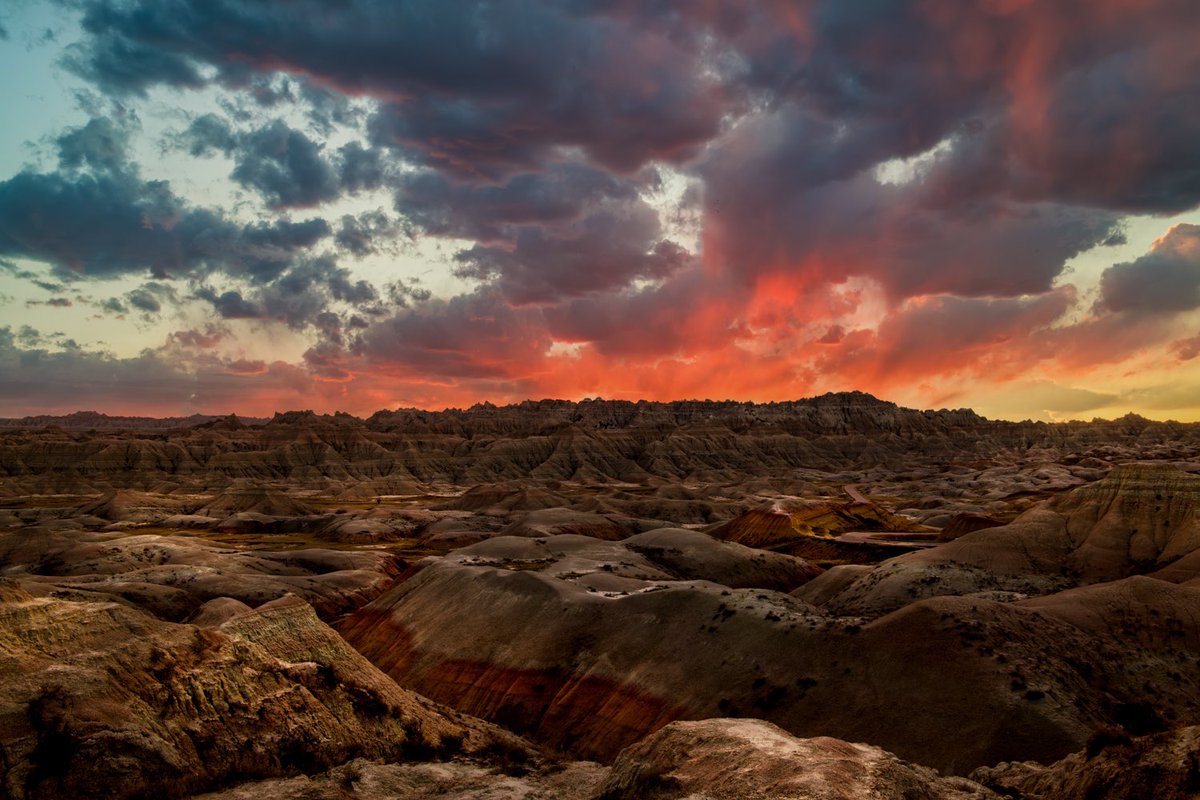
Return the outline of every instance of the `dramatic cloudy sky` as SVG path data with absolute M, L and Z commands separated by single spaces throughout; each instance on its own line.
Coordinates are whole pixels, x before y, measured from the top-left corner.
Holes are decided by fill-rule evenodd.
M 853 388 L 919 407 L 968 406 L 998 417 L 1087 418 L 1136 411 L 1155 418 L 1200 419 L 1200 4 L 1194 0 L 507 0 L 444 2 L 389 0 L 3 0 L 0 20 L 0 416 L 91 409 L 115 413 L 270 412 L 294 407 L 366 413 L 394 406 L 438 407 L 548 397 L 785 399 Z

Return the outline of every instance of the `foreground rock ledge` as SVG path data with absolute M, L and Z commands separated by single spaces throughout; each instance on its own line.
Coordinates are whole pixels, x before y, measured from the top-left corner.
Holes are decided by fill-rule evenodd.
M 944 778 L 932 769 L 910 764 L 879 748 L 826 737 L 799 739 L 766 721 L 738 719 L 711 719 L 672 723 L 621 753 L 600 796 L 601 800 L 638 800 L 642 798 L 705 798 L 709 800 L 745 800 L 768 797 L 777 800 L 851 800 L 905 798 L 926 798 L 930 800 L 989 800 L 999 796 L 966 778 Z
M 741 719 L 714 719 L 673 723 L 624 751 L 610 769 L 587 761 L 536 769 L 523 774 L 510 774 L 466 760 L 437 764 L 378 764 L 360 760 L 317 776 L 255 782 L 206 796 L 202 800 L 264 800 L 285 797 L 302 797 L 306 800 L 417 800 L 424 798 L 455 798 L 459 800 L 722 800 L 896 800 L 998 800 L 1001 796 L 965 778 L 945 778 L 929 768 L 911 765 L 876 747 L 829 738 L 798 739 L 766 721 Z
M 348 646 L 300 600 L 292 596 L 240 614 L 225 604 L 235 615 L 215 628 L 171 624 L 113 602 L 83 602 L 34 597 L 10 581 L 0 581 L 0 798 L 171 798 L 254 777 L 270 777 L 327 769 L 357 757 L 394 761 L 483 752 L 524 753 L 527 745 L 506 732 L 439 707 L 395 685 Z

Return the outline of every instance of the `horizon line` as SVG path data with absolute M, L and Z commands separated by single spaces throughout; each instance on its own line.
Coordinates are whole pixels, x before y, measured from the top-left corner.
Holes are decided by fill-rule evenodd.
M 669 400 L 610 398 L 586 396 L 578 400 L 550 397 L 524 399 L 501 404 L 483 399 L 469 406 L 445 406 L 441 408 L 424 408 L 417 406 L 384 407 L 363 416 L 339 409 L 318 412 L 312 409 L 292 408 L 272 411 L 269 415 L 246 414 L 235 411 L 215 412 L 196 411 L 186 414 L 169 414 L 161 415 L 111 412 L 83 408 L 67 412 L 14 415 L 0 415 L 0 426 L 5 422 L 20 422 L 42 418 L 61 419 L 85 415 L 93 415 L 110 419 L 136 419 L 157 421 L 180 420 L 202 417 L 209 421 L 234 417 L 240 420 L 262 420 L 264 425 L 281 416 L 305 414 L 321 417 L 345 416 L 364 422 L 380 413 L 418 412 L 430 414 L 461 413 L 489 407 L 498 409 L 513 408 L 527 404 L 558 403 L 578 405 L 586 403 L 615 403 L 665 405 L 685 403 L 731 404 L 755 406 L 788 405 L 843 395 L 859 395 L 901 410 L 919 413 L 941 413 L 968 412 L 986 421 L 997 422 L 1058 424 L 1114 422 L 1131 417 L 1154 423 L 1189 425 L 1200 423 L 1169 418 L 1154 418 L 1133 410 L 1112 418 L 1095 416 L 1089 419 L 1078 418 L 1045 420 L 1028 417 L 1021 418 L 984 416 L 968 406 L 935 408 L 907 406 L 861 390 L 843 390 L 783 400 L 756 401 L 727 398 L 680 398 Z

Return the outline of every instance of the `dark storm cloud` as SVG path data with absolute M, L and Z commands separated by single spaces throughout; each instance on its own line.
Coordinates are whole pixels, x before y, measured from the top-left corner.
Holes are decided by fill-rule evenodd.
M 339 148 L 339 178 L 344 191 L 355 192 L 379 188 L 384 183 L 387 173 L 383 158 L 378 150 L 366 148 L 358 142 L 351 142 Z
M 392 365 L 411 370 L 416 374 L 450 376 L 460 378 L 499 378 L 521 373 L 529 364 L 540 361 L 551 341 L 540 312 L 534 308 L 513 308 L 495 291 L 482 289 L 447 300 L 434 299 L 404 309 L 364 330 L 354 345 L 354 354 L 379 365 Z M 322 357 L 327 364 L 332 354 L 326 350 Z
M 109 297 L 95 303 L 96 307 L 111 314 L 125 314 L 131 311 L 141 312 L 145 319 L 153 319 L 163 308 L 165 302 L 173 305 L 180 300 L 174 289 L 163 283 L 146 283 L 120 297 Z
M 178 138 L 178 142 L 193 156 L 203 156 L 215 151 L 230 154 L 237 147 L 237 138 L 228 123 L 216 114 L 208 113 L 195 118 L 189 126 Z
M 296 223 L 285 222 L 238 225 L 217 212 L 187 207 L 164 182 L 139 180 L 136 176 L 99 174 L 68 176 L 63 174 L 23 172 L 0 184 L 0 254 L 44 260 L 60 269 L 91 277 L 108 277 L 145 271 L 160 277 L 216 271 L 263 280 L 278 274 L 303 250 L 330 231 L 324 220 Z
M 128 295 L 128 301 L 131 306 L 147 312 L 154 313 L 161 310 L 161 303 L 151 294 L 141 290 L 136 290 Z
M 105 86 L 103 55 L 111 42 L 160 50 L 215 67 L 236 84 L 252 72 L 296 74 L 313 91 L 372 95 L 382 103 L 370 127 L 374 140 L 459 182 L 428 172 L 403 179 L 398 205 L 427 231 L 488 239 L 499 220 L 485 207 L 495 194 L 519 209 L 520 182 L 550 181 L 562 147 L 578 147 L 599 169 L 628 171 L 653 159 L 683 159 L 713 141 L 700 173 L 706 180 L 706 210 L 723 227 L 721 260 L 755 271 L 764 266 L 761 251 L 795 259 L 808 254 L 793 233 L 832 191 L 847 214 L 869 207 L 865 227 L 841 222 L 847 246 L 878 233 L 880 206 L 917 201 L 911 220 L 891 221 L 913 263 L 955 241 L 1017 240 L 1027 227 L 1003 224 L 990 234 L 980 228 L 1015 214 L 1032 225 L 1031 240 L 1051 242 L 1047 255 L 1011 291 L 1046 286 L 1066 257 L 1094 243 L 1096 230 L 1110 230 L 1110 217 L 1069 207 L 1162 211 L 1192 207 L 1200 198 L 1200 156 L 1192 145 L 1200 122 L 1187 100 L 1200 88 L 1200 57 L 1188 45 L 1200 19 L 1194 3 L 1160 0 L 1133 8 L 1116 2 L 1019 5 L 819 2 L 700 5 L 684 11 L 661 4 L 579 2 L 412 4 L 345 2 L 333 13 L 316 2 L 206 3 L 195 0 L 124 3 L 85 1 L 85 26 L 98 56 L 89 74 Z M 322 154 L 308 137 L 275 122 L 246 142 L 235 176 L 275 205 L 310 205 L 336 195 L 336 187 L 379 186 L 376 155 L 359 145 L 340 153 L 341 175 L 334 177 L 336 154 Z M 920 196 L 854 181 L 883 160 L 914 155 L 949 137 L 955 144 Z M 956 255 L 952 270 L 972 269 L 978 275 L 946 281 L 884 275 L 883 282 L 899 290 L 1006 291 L 993 258 L 973 268 Z M 574 213 L 586 185 L 568 185 L 561 196 L 533 195 L 531 214 Z M 496 275 L 501 258 L 482 240 L 470 269 Z M 716 141 L 722 119 L 744 118 L 732 136 Z M 124 87 L 118 71 L 110 88 Z
M 671 241 L 660 239 L 662 232 L 657 214 L 645 204 L 615 204 L 597 208 L 575 224 L 558 228 L 531 225 L 513 227 L 511 244 L 504 246 L 476 245 L 455 255 L 458 276 L 492 282 L 515 303 L 545 302 L 624 285 L 636 278 L 654 279 L 667 277 L 692 261 L 692 255 Z
M 354 106 L 347 95 L 315 84 L 310 80 L 302 78 L 296 81 L 298 98 L 303 101 L 309 121 L 318 131 L 328 135 L 336 126 L 357 127 L 362 123 L 364 116 L 363 110 Z
M 176 292 L 171 286 L 162 283 L 150 282 L 127 293 L 123 298 L 129 307 L 143 312 L 147 315 L 155 315 L 163 309 L 164 303 L 174 304 L 177 300 Z
M 340 185 L 336 171 L 322 155 L 320 146 L 304 134 L 277 120 L 265 127 L 247 134 L 241 140 L 232 174 L 233 179 L 244 186 L 257 190 L 269 205 L 276 208 L 312 206 L 334 198 L 340 193 Z
M 674 41 L 629 27 L 620 17 L 572 13 L 569 5 L 518 2 L 421 4 L 354 2 L 340 4 L 335 14 L 319 2 L 214 3 L 194 1 L 116 3 L 99 0 L 84 3 L 84 26 L 90 35 L 74 65 L 78 71 L 113 92 L 141 91 L 155 80 L 178 86 L 191 78 L 179 66 L 202 61 L 236 77 L 249 68 L 263 72 L 286 71 L 350 94 L 370 94 L 386 102 L 374 125 L 376 140 L 402 149 L 425 162 L 472 175 L 537 162 L 547 150 L 566 143 L 580 146 L 607 166 L 628 170 L 653 158 L 676 158 L 694 150 L 717 131 L 722 113 L 721 93 L 690 51 L 676 47 Z M 138 80 L 131 80 L 127 69 L 109 56 L 114 49 L 163 52 L 163 71 L 146 62 Z
M 731 152 L 706 164 L 707 260 L 730 263 L 744 276 L 783 272 L 812 283 L 857 274 L 877 279 L 895 298 L 943 292 L 971 295 L 1016 295 L 1047 291 L 1069 258 L 1112 237 L 1120 216 L 1110 211 L 1050 203 L 1021 203 L 1000 197 L 965 197 L 949 207 L 930 195 L 930 178 L 899 185 L 880 184 L 870 173 L 860 173 L 851 178 L 826 181 L 799 191 L 789 177 L 790 153 L 801 144 L 763 145 L 764 139 L 751 124 L 738 133 L 751 141 L 730 143 L 731 150 L 750 154 L 748 164 Z
M 1198 82 L 1194 41 L 1200 9 L 1188 0 L 1155 0 L 1135 5 L 1110 1 L 1022 5 L 810 2 L 699 4 L 685 10 L 658 3 L 577 2 L 410 4 L 347 1 L 332 11 L 318 2 L 209 3 L 196 0 L 121 2 L 84 0 L 86 39 L 79 54 L 90 77 L 117 92 L 129 86 L 125 67 L 105 59 L 114 45 L 162 53 L 165 66 L 138 69 L 145 82 L 181 83 L 179 63 L 209 63 L 228 74 L 289 72 L 317 85 L 377 97 L 386 104 L 375 123 L 376 136 L 444 169 L 472 174 L 541 161 L 547 148 L 578 144 L 603 165 L 620 169 L 692 152 L 716 134 L 722 114 L 795 101 L 847 134 L 832 160 L 840 170 L 922 151 L 972 117 L 1002 118 L 1000 129 L 1025 134 L 1025 141 L 1004 142 L 1006 168 L 1043 173 L 1023 182 L 1054 200 L 1077 194 L 1091 202 L 1156 209 L 1196 204 L 1194 149 L 1187 146 L 1197 124 L 1189 106 Z M 1116 143 L 1139 143 L 1129 181 L 1092 181 L 1077 168 L 1112 161 Z M 1040 104 L 1046 131 L 1030 130 L 1025 123 Z M 1059 177 L 1073 177 L 1072 187 L 1059 186 Z
M 100 174 L 70 177 L 63 174 L 23 172 L 0 184 L 0 254 L 41 259 L 62 268 L 98 277 L 147 270 L 161 275 L 181 267 L 189 260 L 188 247 L 177 247 L 179 236 L 164 225 L 180 210 L 176 199 L 162 182 L 143 182 L 128 176 Z
M 243 124 L 261 118 L 263 110 L 291 110 L 304 114 L 311 130 L 326 138 L 338 128 L 360 128 L 368 116 L 365 104 L 355 103 L 353 98 L 331 89 L 316 85 L 306 77 L 274 73 L 267 74 L 256 72 L 252 66 L 242 65 L 226 65 L 220 76 L 221 84 L 229 91 L 216 98 L 217 104 L 231 119 Z
M 22 269 L 15 264 L 0 258 L 0 272 L 6 273 L 14 278 L 38 287 L 49 293 L 61 293 L 67 291 L 67 286 L 65 282 L 47 280 L 39 273 L 32 270 Z
M 428 301 L 432 295 L 430 291 L 420 286 L 416 280 L 407 282 L 400 280 L 387 283 L 384 290 L 384 296 L 388 304 L 394 307 L 407 308 L 416 303 Z
M 158 85 L 177 87 L 198 88 L 205 83 L 195 63 L 186 57 L 154 45 L 137 43 L 123 36 L 112 36 L 106 28 L 106 11 L 92 6 L 84 20 L 84 28 L 93 36 L 84 44 L 69 48 L 65 60 L 66 66 L 80 76 L 93 82 L 106 91 L 120 95 L 128 94 L 144 96 L 148 88 Z
M 377 210 L 356 215 L 343 215 L 334 238 L 335 243 L 347 253 L 360 257 L 392 249 L 400 238 L 411 238 L 412 231 L 398 220 L 389 216 L 381 210 Z
M 144 271 L 159 277 L 215 272 L 267 281 L 281 273 L 301 253 L 331 234 L 330 225 L 320 218 L 299 222 L 237 224 L 218 212 L 189 206 L 165 181 L 143 181 L 135 165 L 129 164 L 124 150 L 125 136 L 109 123 L 94 120 L 59 137 L 60 169 L 45 173 L 24 171 L 0 184 L 0 256 L 21 256 L 45 261 L 64 273 L 103 278 Z
M 494 283 L 514 302 L 544 302 L 629 283 L 634 278 L 663 278 L 690 262 L 692 256 L 664 237 L 660 216 L 639 194 L 644 184 L 653 185 L 653 176 L 636 182 L 579 163 L 547 165 L 542 171 L 518 173 L 498 183 L 482 184 L 450 178 L 428 169 L 402 176 L 396 198 L 396 208 L 413 224 L 429 234 L 476 240 L 476 244 L 455 254 L 457 275 Z
M 430 234 L 482 240 L 505 239 L 507 227 L 515 224 L 560 222 L 579 218 L 588 206 L 609 199 L 636 200 L 639 188 L 628 181 L 591 167 L 569 163 L 548 166 L 539 171 L 516 174 L 499 183 L 480 183 L 454 180 L 431 170 L 416 171 L 400 177 L 396 197 L 396 208 L 415 224 Z
M 209 286 L 201 286 L 194 293 L 194 298 L 210 303 L 218 315 L 226 319 L 266 319 L 275 320 L 296 329 L 314 326 L 319 331 L 329 327 L 331 305 L 338 304 L 351 307 L 370 316 L 377 316 L 383 313 L 378 292 L 369 282 L 354 279 L 347 269 L 339 267 L 331 257 L 310 257 L 301 259 L 271 281 L 243 288 L 219 291 Z
M 190 300 L 206 301 L 220 318 L 275 320 L 296 329 L 310 328 L 340 344 L 342 317 L 362 320 L 384 314 L 378 291 L 368 282 L 355 278 L 332 257 L 315 251 L 335 233 L 323 218 L 236 223 L 220 212 L 191 206 L 173 193 L 167 182 L 142 180 L 138 167 L 128 159 L 128 131 L 103 120 L 95 120 L 58 136 L 59 167 L 45 174 L 25 171 L 0 184 L 0 256 L 19 256 L 44 261 L 67 283 L 145 273 L 158 279 L 118 297 L 103 300 L 79 299 L 109 314 L 137 313 L 147 319 Z M 376 240 L 393 235 L 398 223 L 386 214 L 344 218 L 340 235 L 330 243 L 359 253 L 376 247 Z M 197 152 L 230 144 L 225 127 L 210 119 L 191 129 Z M 45 281 L 40 274 L 0 261 L 11 276 L 60 292 L 66 284 Z M 191 289 L 180 294 L 170 280 L 186 280 Z M 235 142 L 238 147 L 260 143 L 253 134 Z M 70 306 L 68 298 L 54 298 L 41 305 Z M 360 162 L 359 184 L 371 180 Z
M 70 129 L 57 138 L 58 152 L 60 167 L 66 170 L 76 170 L 85 166 L 98 170 L 118 170 L 125 167 L 130 132 L 117 126 L 108 118 L 94 118 L 82 127 Z
M 60 147 L 63 166 L 47 176 L 25 172 L 0 186 L 0 255 L 30 255 L 89 274 L 118 274 L 136 263 L 155 274 L 220 273 L 196 293 L 222 316 L 273 319 L 320 334 L 305 363 L 332 381 L 350 374 L 347 359 L 465 380 L 523 382 L 540 373 L 552 342 L 589 343 L 598 374 L 616 364 L 712 350 L 710 365 L 740 363 L 734 339 L 785 348 L 815 339 L 819 372 L 908 382 L 982 363 L 1015 372 L 1058 354 L 1081 367 L 1170 340 L 1146 320 L 1154 312 L 1200 307 L 1190 235 L 1177 232 L 1151 254 L 1105 274 L 1095 321 L 1075 326 L 1059 324 L 1077 298 L 1057 287 L 1067 260 L 1091 247 L 1121 242 L 1123 214 L 1180 212 L 1200 204 L 1200 48 L 1200 5 L 1190 0 L 939 3 L 892 0 L 792 0 L 682 4 L 620 0 L 430 3 L 294 0 L 79 0 L 86 34 L 68 64 L 114 96 L 215 81 L 231 95 L 226 118 L 196 119 L 182 145 L 195 154 L 223 152 L 235 162 L 232 176 L 276 210 L 322 204 L 349 193 L 388 188 L 400 221 L 379 212 L 340 220 L 235 226 L 221 215 L 194 209 L 115 158 L 100 126 Z M 311 251 L 321 242 L 355 257 L 380 252 L 388 239 L 421 235 L 469 241 L 451 262 L 459 275 L 481 284 L 459 297 L 437 300 L 375 290 Z M 697 257 L 673 242 L 655 205 L 652 173 L 667 162 L 693 182 L 684 212 L 702 214 L 703 254 Z M 843 318 L 850 301 L 804 302 L 861 284 L 886 294 L 877 334 Z M 39 221 L 79 219 L 82 242 L 65 243 Z M 303 131 L 261 115 L 287 104 L 310 119 Z M 340 147 L 325 140 L 336 127 L 366 138 Z M 873 170 L 887 161 L 901 173 L 884 183 Z
M 353 193 L 377 188 L 383 184 L 387 171 L 380 152 L 353 141 L 343 146 L 333 155 L 327 155 L 322 145 L 280 120 L 275 120 L 262 127 L 247 131 L 236 131 L 224 120 L 211 112 L 196 118 L 183 133 L 175 137 L 176 143 L 192 155 L 204 156 L 218 151 L 234 159 L 234 168 L 230 177 L 239 184 L 258 192 L 270 208 L 310 207 L 336 198 L 345 192 Z
M 1200 201 L 1200 156 L 1193 144 L 1200 120 L 1191 100 L 1200 88 L 1200 53 L 1193 44 L 1200 29 L 1200 6 L 1183 0 L 1152 0 L 1141 2 L 1066 0 L 1055 3 L 1014 4 L 882 2 L 813 4 L 799 32 L 779 24 L 774 39 L 764 37 L 753 24 L 730 32 L 731 40 L 747 56 L 742 81 L 762 89 L 778 105 L 790 102 L 844 127 L 833 158 L 848 170 L 890 157 L 913 155 L 967 125 L 983 130 L 972 148 L 961 148 L 959 169 L 984 179 L 971 190 L 1009 193 L 1020 198 L 1155 212 L 1184 210 Z M 816 148 L 807 160 L 830 157 Z
M 1024 67 L 1041 70 L 1003 111 L 987 120 L 981 135 L 957 153 L 955 168 L 944 175 L 948 189 L 976 192 L 1004 192 L 1021 199 L 1046 199 L 1129 212 L 1176 213 L 1194 207 L 1200 200 L 1200 154 L 1194 144 L 1200 123 L 1194 100 L 1200 90 L 1200 52 L 1193 46 L 1200 29 L 1200 6 L 1149 2 L 1142 11 L 1129 9 L 1127 15 L 1102 14 L 1089 49 L 1069 64 L 1038 64 Z M 1059 18 L 1046 23 L 1067 32 L 1077 23 Z
M 1115 265 L 1104 272 L 1101 280 L 1099 306 L 1103 309 L 1116 312 L 1123 311 L 1148 314 L 1185 311 L 1200 308 L 1200 225 L 1180 224 L 1175 226 L 1146 254 L 1133 261 Z
M 234 158 L 235 165 L 231 177 L 238 183 L 259 193 L 271 208 L 314 206 L 340 195 L 341 185 L 336 169 L 323 155 L 321 146 L 300 131 L 293 129 L 280 120 L 275 120 L 261 128 L 247 132 L 236 132 L 215 114 L 206 114 L 195 119 L 179 140 L 194 155 L 205 155 L 217 150 Z
M 245 300 L 239 291 L 231 290 L 219 293 L 207 288 L 203 288 L 197 291 L 196 296 L 200 299 L 209 301 L 218 314 L 225 319 L 258 319 L 264 316 L 263 311 L 256 305 Z
M 247 244 L 254 247 L 287 251 L 297 250 L 311 247 L 332 233 L 327 220 L 317 217 L 297 222 L 282 220 L 270 223 L 257 223 L 243 227 L 242 236 Z
M 942 291 L 970 294 L 1016 294 L 1046 290 L 1074 253 L 1119 239 L 1118 218 L 1127 211 L 1176 212 L 1200 203 L 1200 114 L 1188 99 L 1200 92 L 1195 36 L 1200 32 L 1200 6 L 1177 2 L 1023 4 L 1006 10 L 984 4 L 815 4 L 798 34 L 779 24 L 771 37 L 750 16 L 726 30 L 745 55 L 740 80 L 768 98 L 707 153 L 700 172 L 705 177 L 706 261 L 747 272 L 785 271 L 807 280 L 835 279 L 838 271 L 876 276 L 895 297 Z M 873 164 L 921 152 L 942 141 L 946 147 L 911 186 L 880 186 L 869 176 Z

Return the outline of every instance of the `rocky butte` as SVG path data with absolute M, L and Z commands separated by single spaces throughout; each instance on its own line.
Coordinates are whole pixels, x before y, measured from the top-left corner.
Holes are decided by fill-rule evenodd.
M 989 421 L 968 410 L 914 411 L 857 392 L 780 403 L 551 401 L 434 412 L 404 409 L 357 417 L 287 411 L 268 420 L 206 415 L 162 420 L 83 413 L 0 422 L 0 796 L 19 798 L 568 798 L 1181 798 L 1200 796 L 1200 426 L 1126 418 L 1063 423 Z

